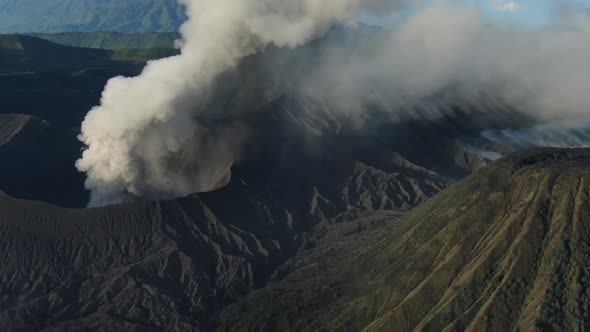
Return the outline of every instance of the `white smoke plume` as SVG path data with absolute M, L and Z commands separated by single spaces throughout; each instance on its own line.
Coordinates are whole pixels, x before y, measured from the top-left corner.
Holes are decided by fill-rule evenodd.
M 590 120 L 590 94 L 588 88 L 590 81 L 590 67 L 587 63 L 590 52 L 590 15 L 571 13 L 557 18 L 547 26 L 536 28 L 501 24 L 491 25 L 477 7 L 446 3 L 429 7 L 410 18 L 390 27 L 358 52 L 335 48 L 321 60 L 301 87 L 306 95 L 331 103 L 334 109 L 362 115 L 367 104 L 378 104 L 382 109 L 395 110 L 394 116 L 405 110 L 412 116 L 436 116 L 445 109 L 424 107 L 420 115 L 414 106 L 428 104 L 428 100 L 440 101 L 442 94 L 452 92 L 454 97 L 473 104 L 484 103 L 492 97 L 501 103 L 540 119 L 549 120 L 562 119 L 585 121 Z
M 210 154 L 218 174 L 228 170 L 239 147 L 234 145 L 240 141 L 231 130 L 221 130 L 225 133 L 211 132 L 194 122 L 199 113 L 207 111 L 204 107 L 213 80 L 226 70 L 236 65 L 243 57 L 261 51 L 270 44 L 279 47 L 295 47 L 323 34 L 336 22 L 344 23 L 351 22 L 364 10 L 387 8 L 388 1 L 360 0 L 183 0 L 189 19 L 181 28 L 180 55 L 150 62 L 140 76 L 132 78 L 118 77 L 111 79 L 105 87 L 100 105 L 91 110 L 82 125 L 81 139 L 88 147 L 76 165 L 79 170 L 87 173 L 86 185 L 92 192 L 90 205 L 102 205 L 120 201 L 130 196 L 165 197 L 212 189 L 227 176 L 193 170 L 187 174 L 184 169 L 170 169 L 168 161 L 187 148 L 194 154 Z M 206 141 L 215 142 L 216 150 L 227 151 L 225 158 L 220 158 L 211 151 L 199 151 L 206 148 Z M 193 166 L 201 168 L 203 163 L 212 162 L 199 157 L 199 163 Z M 204 173 L 212 175 L 206 180 Z
M 489 130 L 481 133 L 486 139 L 503 144 L 514 149 L 537 147 L 590 147 L 590 137 L 586 134 L 590 128 L 590 67 L 587 63 L 590 52 L 590 12 L 565 6 L 565 1 L 552 20 L 544 27 L 529 27 L 501 24 L 490 24 L 478 8 L 449 3 L 429 7 L 412 17 L 386 29 L 367 46 L 352 48 L 361 49 L 360 53 L 336 47 L 321 60 L 301 85 L 304 95 L 331 105 L 330 109 L 365 120 L 367 105 L 388 111 L 394 121 L 402 117 L 425 120 L 433 120 L 453 113 L 452 105 L 461 104 L 462 111 L 487 112 L 517 112 L 531 119 L 522 129 L 522 123 L 505 123 L 504 130 Z
M 244 57 L 263 51 L 269 46 L 298 47 L 326 33 L 335 24 L 353 23 L 365 11 L 384 13 L 403 3 L 384 0 L 184 0 L 190 18 L 181 30 L 180 55 L 150 62 L 140 76 L 133 78 L 116 77 L 107 83 L 100 105 L 90 111 L 82 126 L 81 139 L 88 147 L 77 164 L 79 170 L 87 173 L 87 186 L 92 192 L 91 205 L 104 205 L 135 197 L 162 198 L 215 189 L 228 181 L 229 169 L 238 157 L 248 130 L 237 122 L 210 128 L 196 120 L 208 111 L 206 103 L 213 92 L 213 82 L 217 77 L 238 64 Z M 489 24 L 477 7 L 447 2 L 426 7 L 415 15 L 396 21 L 384 30 L 365 40 L 329 50 L 303 67 L 303 73 L 293 73 L 297 93 L 345 116 L 363 118 L 368 105 L 376 105 L 396 116 L 404 112 L 415 117 L 437 117 L 446 108 L 428 107 L 427 101 L 438 95 L 450 92 L 477 105 L 479 96 L 486 95 L 543 121 L 570 119 L 588 123 L 590 100 L 589 86 L 590 68 L 587 63 L 590 52 L 590 20 L 587 14 L 566 13 L 547 27 L 535 28 Z

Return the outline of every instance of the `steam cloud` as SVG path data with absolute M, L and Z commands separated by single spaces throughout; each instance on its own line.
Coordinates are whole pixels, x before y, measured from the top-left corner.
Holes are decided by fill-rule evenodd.
M 514 108 L 544 119 L 572 119 L 587 120 L 590 113 L 590 96 L 588 92 L 590 68 L 587 64 L 590 47 L 586 41 L 590 36 L 590 20 L 588 15 L 571 13 L 564 17 L 557 18 L 550 27 L 530 28 L 488 24 L 478 8 L 447 4 L 427 8 L 415 16 L 389 29 L 358 55 L 337 48 L 316 67 L 313 75 L 304 85 L 307 94 L 335 103 L 334 108 L 360 114 L 367 103 L 381 104 L 382 108 L 399 111 L 405 107 L 425 102 L 435 95 L 450 90 L 457 96 L 470 100 L 479 98 L 483 95 L 491 95 Z M 416 112 L 416 108 L 410 107 L 409 111 Z
M 248 130 L 238 122 L 211 127 L 197 120 L 208 111 L 207 102 L 213 92 L 215 79 L 238 64 L 244 57 L 263 51 L 270 46 L 295 48 L 325 34 L 336 24 L 352 24 L 366 11 L 387 12 L 405 3 L 382 0 L 261 0 L 219 1 L 185 0 L 189 21 L 181 28 L 180 55 L 150 62 L 139 77 L 131 78 L 117 77 L 110 80 L 105 88 L 100 105 L 91 110 L 82 125 L 81 139 L 88 147 L 77 164 L 79 170 L 87 173 L 87 186 L 92 192 L 91 205 L 103 205 L 121 201 L 131 197 L 170 197 L 214 189 L 227 182 L 230 168 L 237 159 Z M 430 6 L 407 19 L 395 21 L 391 26 L 351 45 L 333 47 L 308 64 L 291 85 L 301 96 L 325 104 L 332 112 L 363 119 L 367 105 L 376 105 L 396 116 L 405 113 L 411 116 L 438 116 L 445 108 L 415 107 L 424 104 L 435 95 L 452 90 L 455 97 L 477 102 L 478 96 L 487 95 L 543 121 L 562 119 L 588 121 L 590 67 L 587 62 L 590 51 L 590 20 L 586 14 L 567 13 L 566 18 L 557 18 L 551 26 L 538 29 L 488 24 L 477 8 L 451 3 Z
M 381 9 L 383 5 L 380 1 L 342 0 L 248 0 L 233 1 L 183 0 L 189 19 L 182 27 L 181 55 L 150 62 L 138 78 L 117 77 L 110 80 L 104 90 L 100 106 L 90 111 L 82 125 L 81 139 L 89 147 L 77 163 L 78 169 L 87 173 L 87 187 L 92 190 L 91 205 L 100 205 L 120 201 L 129 195 L 140 196 L 172 196 L 213 189 L 222 179 L 202 170 L 205 159 L 194 165 L 199 170 L 171 169 L 169 160 L 186 147 L 192 149 L 191 154 L 211 154 L 206 141 L 215 142 L 216 148 L 226 152 L 227 159 L 216 156 L 213 169 L 229 169 L 234 153 L 239 150 L 226 136 L 233 135 L 230 130 L 225 133 L 209 132 L 195 123 L 195 117 L 201 112 L 207 111 L 203 107 L 214 79 L 226 70 L 236 65 L 241 58 L 260 51 L 270 44 L 280 47 L 295 47 L 325 32 L 336 22 L 349 22 L 359 15 L 363 8 Z

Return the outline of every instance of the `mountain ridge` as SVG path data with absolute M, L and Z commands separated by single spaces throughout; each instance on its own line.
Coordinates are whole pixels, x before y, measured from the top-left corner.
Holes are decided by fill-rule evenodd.
M 109 32 L 63 32 L 61 33 L 42 33 L 30 34 L 32 36 L 48 40 L 54 43 L 76 47 L 93 48 L 117 50 L 126 49 L 166 48 L 174 48 L 174 41 L 180 38 L 180 34 L 175 32 L 155 32 L 133 33 Z
M 586 284 L 590 275 L 589 214 L 590 149 L 539 149 L 515 153 L 480 170 L 424 203 L 384 231 L 390 235 L 374 237 L 375 241 L 357 243 L 336 254 L 321 248 L 316 252 L 292 260 L 283 278 L 226 309 L 219 318 L 221 331 L 278 329 L 288 331 L 335 330 L 352 331 L 503 331 L 515 329 L 531 331 L 586 330 L 590 315 L 590 290 Z M 318 264 L 323 264 L 321 269 L 312 269 Z
M 16 200 L 0 193 L 0 206 L 4 212 L 0 217 L 0 275 L 5 281 L 0 288 L 0 326 L 7 330 L 20 328 L 47 331 L 75 328 L 151 331 L 155 330 L 178 331 L 299 330 L 434 331 L 502 331 L 516 327 L 528 330 L 565 330 L 586 328 L 590 290 L 584 283 L 590 275 L 587 259 L 590 255 L 588 217 L 590 149 L 540 149 L 513 154 L 481 169 L 407 213 L 394 209 L 369 209 L 350 214 L 347 218 L 330 217 L 330 213 L 312 213 L 315 208 L 325 209 L 327 205 L 314 205 L 313 191 L 303 216 L 283 203 L 284 194 L 271 194 L 237 174 L 228 186 L 213 192 L 167 201 L 140 201 L 92 209 L 61 209 L 42 203 Z M 229 201 L 240 203 L 227 208 Z
M 108 0 L 90 0 L 86 1 L 70 0 L 7 0 L 0 4 L 0 33 L 33 33 L 56 32 L 91 31 L 147 32 L 160 31 L 175 32 L 186 19 L 182 6 L 175 0 L 128 0 L 124 1 Z

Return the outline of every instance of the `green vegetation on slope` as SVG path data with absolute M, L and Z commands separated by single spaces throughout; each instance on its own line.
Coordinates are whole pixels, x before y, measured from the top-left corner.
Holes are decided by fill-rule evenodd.
M 163 32 L 131 33 L 128 34 L 115 32 L 66 32 L 64 33 L 58 33 L 30 34 L 32 36 L 48 40 L 54 43 L 68 46 L 90 48 L 110 49 L 114 50 L 129 49 L 171 48 L 174 48 L 174 42 L 179 38 L 179 34 L 174 32 Z
M 587 331 L 590 327 L 590 150 L 564 150 L 548 149 L 516 154 L 478 172 L 420 206 L 399 223 L 390 224 L 388 234 L 384 235 L 382 230 L 351 247 L 332 251 L 328 245 L 301 256 L 283 268 L 284 279 L 275 282 L 227 309 L 220 317 L 220 330 L 374 331 Z
M 57 128 L 46 122 L 28 115 L 0 114 L 0 178 L 0 190 L 21 199 L 36 199 L 62 206 L 83 206 L 87 203 L 88 195 L 83 186 L 85 176 L 77 171 L 74 166 L 75 160 L 79 157 L 81 145 L 73 132 Z
M 57 44 L 44 39 L 25 35 L 0 35 L 0 73 L 24 71 L 24 69 L 29 70 L 33 67 L 55 68 L 56 67 L 73 67 L 77 66 L 103 64 L 115 61 L 124 62 L 144 62 L 148 60 L 169 56 L 177 53 L 176 49 L 160 47 L 133 49 L 135 48 L 127 48 L 112 50 L 90 48 L 74 47 Z
M 115 61 L 132 62 L 144 62 L 148 60 L 161 59 L 159 58 L 169 57 L 178 54 L 177 50 L 172 48 L 145 48 L 141 49 L 121 49 L 114 51 L 111 59 Z

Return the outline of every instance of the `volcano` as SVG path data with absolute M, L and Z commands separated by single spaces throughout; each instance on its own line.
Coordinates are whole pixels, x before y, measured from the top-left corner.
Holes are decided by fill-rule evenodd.
M 357 161 L 344 173 L 320 177 L 349 195 L 347 199 L 323 189 L 321 181 L 312 177 L 299 189 L 281 184 L 282 192 L 270 185 L 262 186 L 237 173 L 226 188 L 171 201 L 137 202 L 101 208 L 71 210 L 2 196 L 0 217 L 2 277 L 0 324 L 4 330 L 47 330 L 88 329 L 149 331 L 156 330 L 338 330 L 504 330 L 514 328 L 585 329 L 588 315 L 588 218 L 588 169 L 590 150 L 543 149 L 518 153 L 502 159 L 446 189 L 408 213 L 420 200 L 396 198 L 368 184 L 401 185 L 395 192 L 412 189 L 434 194 L 438 188 L 420 181 L 412 183 L 411 177 L 387 175 Z M 390 198 L 390 204 L 366 204 L 367 194 L 376 192 Z

